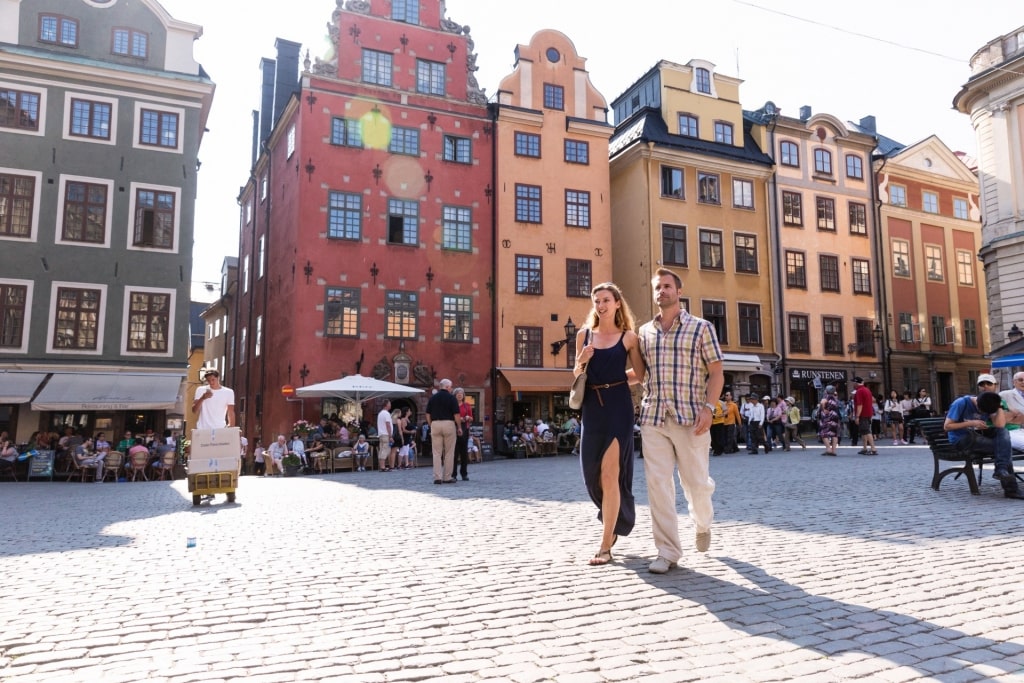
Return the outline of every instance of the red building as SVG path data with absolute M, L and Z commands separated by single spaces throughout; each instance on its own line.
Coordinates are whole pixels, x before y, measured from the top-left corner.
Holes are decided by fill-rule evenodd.
M 491 412 L 493 225 L 491 202 L 492 132 L 485 96 L 474 79 L 476 57 L 468 30 L 443 17 L 443 1 L 370 0 L 336 8 L 330 21 L 334 53 L 327 61 L 304 59 L 300 75 L 300 45 L 278 39 L 276 60 L 264 60 L 260 110 L 253 115 L 253 170 L 240 195 L 239 279 L 228 383 L 236 390 L 239 419 L 244 434 L 267 441 L 301 417 L 311 420 L 336 405 L 284 398 L 281 386 L 312 384 L 356 373 L 425 389 L 419 400 L 407 401 L 419 421 L 432 387 L 445 376 L 465 389 L 481 420 Z M 380 409 L 376 404 L 364 406 L 368 415 Z

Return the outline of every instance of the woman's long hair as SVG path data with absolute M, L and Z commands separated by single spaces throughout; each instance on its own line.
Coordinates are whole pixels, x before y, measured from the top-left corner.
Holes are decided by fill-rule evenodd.
M 635 330 L 635 319 L 628 304 L 622 295 L 621 291 L 618 286 L 611 282 L 605 282 L 594 286 L 591 292 L 591 299 L 600 291 L 608 291 L 612 293 L 614 299 L 621 304 L 619 308 L 616 312 L 614 321 L 617 328 L 623 331 Z M 598 322 L 598 316 L 595 308 L 593 306 L 583 326 L 596 329 Z

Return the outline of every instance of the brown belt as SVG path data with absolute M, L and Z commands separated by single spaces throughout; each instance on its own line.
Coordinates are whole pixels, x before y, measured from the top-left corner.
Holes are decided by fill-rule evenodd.
M 625 381 L 618 381 L 618 382 L 595 385 L 593 384 L 587 384 L 588 388 L 595 390 L 600 406 L 603 407 L 603 401 L 600 390 L 614 387 L 628 383 Z

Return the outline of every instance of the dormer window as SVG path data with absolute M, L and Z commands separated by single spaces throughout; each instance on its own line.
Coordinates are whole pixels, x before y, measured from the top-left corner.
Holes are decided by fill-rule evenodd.
M 148 34 L 143 32 L 128 28 L 114 28 L 112 34 L 112 53 L 116 55 L 133 57 L 143 59 L 148 58 Z
M 698 67 L 696 70 L 696 85 L 698 93 L 711 94 L 711 79 L 710 72 L 707 68 Z
M 55 15 L 42 14 L 40 18 L 39 29 L 39 38 L 40 42 L 56 44 L 69 47 L 77 47 L 78 22 L 72 18 Z

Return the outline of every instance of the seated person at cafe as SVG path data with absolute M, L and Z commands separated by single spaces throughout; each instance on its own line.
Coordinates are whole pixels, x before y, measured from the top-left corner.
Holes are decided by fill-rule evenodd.
M 110 451 L 111 445 L 105 438 L 104 432 L 97 432 L 94 443 L 96 451 L 105 453 Z
M 94 481 L 99 484 L 103 479 L 103 469 L 106 452 L 95 452 L 93 439 L 87 439 L 75 447 L 71 455 L 80 467 L 95 467 L 95 476 Z
M 1006 414 L 1002 408 L 1002 398 L 994 390 L 996 386 L 994 376 L 986 373 L 978 376 L 979 394 L 962 396 L 954 401 L 949 408 L 943 425 L 951 443 L 959 449 L 973 453 L 993 455 L 995 462 L 994 478 L 1000 481 L 1006 498 L 1024 499 L 1024 492 L 1020 491 L 1013 469 L 1011 441 L 1006 426 Z
M 353 449 L 357 471 L 366 471 L 366 467 L 370 456 L 369 445 L 364 434 L 360 434 L 356 443 Z M 370 465 L 372 470 L 372 462 Z
M 127 451 L 123 451 L 125 454 L 125 467 L 126 471 L 131 472 L 132 468 L 132 459 L 134 454 L 139 453 L 145 453 L 148 462 L 149 462 L 150 450 L 144 445 L 142 437 L 133 438 L 133 444 L 129 447 Z
M 279 434 L 275 442 L 271 444 L 267 452 L 273 463 L 275 474 L 279 474 L 283 473 L 283 467 L 282 460 L 288 453 L 288 446 L 284 434 Z
M 121 452 L 127 454 L 131 448 L 135 445 L 135 439 L 134 439 L 131 431 L 126 431 L 123 439 L 119 441 L 116 451 L 117 450 Z
M 163 468 L 163 460 L 166 453 L 174 452 L 176 447 L 158 440 L 154 448 L 150 452 L 155 456 L 151 464 L 154 469 L 159 470 Z
M 19 455 L 17 449 L 9 439 L 5 438 L 0 441 L 0 472 L 9 469 L 12 474 L 15 472 L 15 464 Z
M 298 433 L 294 433 L 291 438 L 291 442 L 289 452 L 299 457 L 301 464 L 303 468 L 308 468 L 308 462 L 306 454 L 304 441 Z

